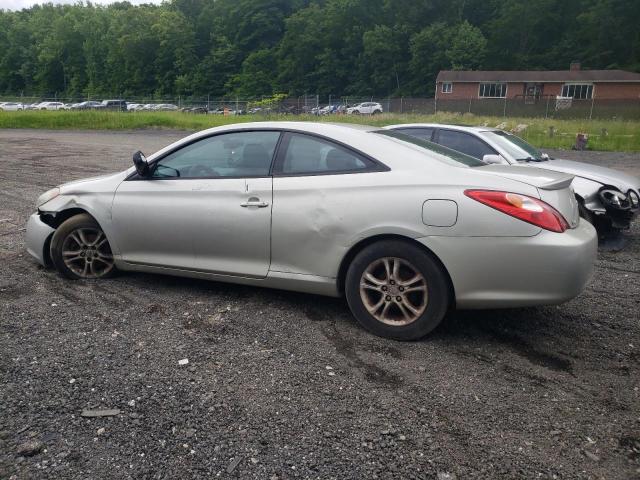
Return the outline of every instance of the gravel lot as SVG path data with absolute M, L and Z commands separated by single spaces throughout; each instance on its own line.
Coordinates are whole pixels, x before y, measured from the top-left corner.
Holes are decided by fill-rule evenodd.
M 360 478 L 365 479 L 566 478 L 640 479 L 640 224 L 627 233 L 624 250 L 601 250 L 594 278 L 583 295 L 559 307 L 452 313 L 430 337 L 417 343 L 400 343 L 373 337 L 358 326 L 342 300 L 164 276 L 128 274 L 102 282 L 69 282 L 34 264 L 24 250 L 24 225 L 38 195 L 61 182 L 127 168 L 133 151 L 139 148 L 149 153 L 185 135 L 181 132 L 149 131 L 120 133 L 24 131 L 0 131 L 0 478 Z M 640 155 L 594 153 L 578 155 L 585 160 L 612 166 L 640 175 Z M 119 409 L 118 415 L 94 418 L 81 417 L 83 409 Z

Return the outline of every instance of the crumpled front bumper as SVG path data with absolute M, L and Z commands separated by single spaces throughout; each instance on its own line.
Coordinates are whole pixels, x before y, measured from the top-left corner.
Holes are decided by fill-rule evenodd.
M 46 266 L 47 264 L 48 255 L 45 251 L 45 248 L 48 248 L 48 241 L 55 230 L 43 222 L 42 221 L 38 213 L 34 213 L 30 217 L 27 223 L 26 230 L 26 240 L 27 252 L 38 261 L 41 265 Z

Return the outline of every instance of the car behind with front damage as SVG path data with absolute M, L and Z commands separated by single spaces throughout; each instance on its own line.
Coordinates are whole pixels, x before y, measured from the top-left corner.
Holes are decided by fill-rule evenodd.
M 574 176 L 573 185 L 579 206 L 581 216 L 594 225 L 601 234 L 605 234 L 613 230 L 628 229 L 640 211 L 640 179 L 613 169 L 576 161 L 551 158 L 516 135 L 495 128 L 437 124 L 421 124 L 410 124 L 391 125 L 385 128 L 401 132 L 423 140 L 433 142 L 466 154 L 490 164 L 523 165 L 566 173 Z

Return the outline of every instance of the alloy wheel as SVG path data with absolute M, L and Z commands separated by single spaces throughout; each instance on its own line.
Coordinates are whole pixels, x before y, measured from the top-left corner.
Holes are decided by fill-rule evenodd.
M 417 320 L 424 312 L 428 303 L 427 280 L 409 261 L 396 257 L 383 257 L 372 262 L 363 272 L 360 283 L 360 295 L 363 303 L 368 312 L 377 320 L 388 325 L 397 326 L 402 326 L 410 324 Z
M 96 228 L 77 228 L 69 233 L 63 242 L 62 249 L 62 258 L 66 266 L 74 273 L 83 278 L 99 278 L 106 275 L 113 270 L 114 266 L 113 256 L 108 241 L 103 231 Z

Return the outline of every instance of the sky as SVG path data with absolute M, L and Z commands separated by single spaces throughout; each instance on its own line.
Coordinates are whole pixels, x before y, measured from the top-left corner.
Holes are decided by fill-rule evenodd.
M 50 0 L 46 1 L 40 0 L 0 0 L 0 9 L 14 10 L 18 10 L 29 7 L 36 4 L 46 3 L 61 4 L 71 4 L 78 3 L 78 0 Z M 131 4 L 152 3 L 159 4 L 162 0 L 128 0 Z M 92 0 L 92 4 L 101 4 L 103 5 L 113 3 L 117 0 Z

